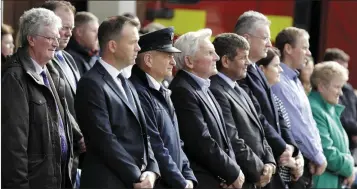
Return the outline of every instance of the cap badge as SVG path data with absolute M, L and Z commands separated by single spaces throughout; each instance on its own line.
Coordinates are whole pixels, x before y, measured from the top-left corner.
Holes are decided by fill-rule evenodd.
M 175 39 L 174 38 L 174 33 L 171 33 L 171 40 Z

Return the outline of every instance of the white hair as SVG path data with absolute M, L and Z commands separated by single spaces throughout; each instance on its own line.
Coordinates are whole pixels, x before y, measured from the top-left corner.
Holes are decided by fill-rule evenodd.
M 246 33 L 254 33 L 258 25 L 258 24 L 262 24 L 270 26 L 271 22 L 266 16 L 259 12 L 257 12 L 252 10 L 244 12 L 240 17 L 239 17 L 235 26 L 234 32 L 239 35 L 242 35 Z
M 52 11 L 44 8 L 33 8 L 29 10 L 24 12 L 24 13 L 20 18 L 19 23 L 19 28 L 20 46 L 24 46 L 28 45 L 27 36 L 31 36 L 36 35 L 44 28 L 42 27 L 48 26 L 55 27 L 59 29 L 62 27 L 62 22 L 60 18 Z
M 212 35 L 212 30 L 208 28 L 206 28 L 193 32 L 189 32 L 182 35 L 175 41 L 174 46 L 175 47 L 182 51 L 181 53 L 175 53 L 174 56 L 176 63 L 177 70 L 180 70 L 184 68 L 185 62 L 185 57 L 188 56 L 194 56 L 198 50 L 200 42 L 207 39 L 209 40 Z

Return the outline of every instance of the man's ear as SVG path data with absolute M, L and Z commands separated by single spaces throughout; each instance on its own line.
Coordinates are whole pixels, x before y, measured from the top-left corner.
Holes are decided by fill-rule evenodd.
M 245 34 L 241 35 L 249 42 L 250 45 L 251 40 L 250 42 L 251 38 L 249 35 L 250 34 Z
M 293 47 L 289 44 L 287 42 L 284 46 L 284 52 L 282 52 L 290 55 L 292 52 Z
M 111 53 L 115 53 L 117 48 L 117 44 L 114 40 L 110 40 L 107 45 L 108 48 Z
M 153 59 L 152 54 L 148 53 L 145 53 L 143 59 L 144 57 L 144 62 L 147 67 L 151 68 L 153 65 Z
M 192 58 L 193 57 L 187 56 L 184 57 L 185 65 L 185 66 L 189 68 L 189 69 L 193 69 L 194 68 L 194 64 Z
M 30 47 L 31 45 L 33 48 L 35 41 L 34 43 L 35 39 L 34 38 L 36 37 L 33 36 L 27 36 L 27 39 Z
M 221 57 L 221 64 L 223 68 L 228 68 L 229 66 L 230 61 L 228 57 L 226 56 L 228 55 L 225 55 Z

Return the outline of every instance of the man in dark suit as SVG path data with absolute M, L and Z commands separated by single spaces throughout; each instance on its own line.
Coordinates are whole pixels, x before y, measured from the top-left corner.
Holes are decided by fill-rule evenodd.
M 140 37 L 139 43 L 141 50 L 136 61 L 136 65 L 134 65 L 130 79 L 138 92 L 142 107 L 146 117 L 148 133 L 150 137 L 150 142 L 161 172 L 162 178 L 156 187 L 173 188 L 192 188 L 197 185 L 197 181 L 190 166 L 187 158 L 182 149 L 182 142 L 179 135 L 177 119 L 175 111 L 170 98 L 170 91 L 161 84 L 164 78 L 172 75 L 172 69 L 175 65 L 175 61 L 173 57 L 174 53 L 182 52 L 172 46 L 174 33 L 172 28 L 167 28 L 146 34 Z
M 249 58 L 251 65 L 248 66 L 247 71 L 247 76 L 239 81 L 240 86 L 248 93 L 259 115 L 260 120 L 263 126 L 266 138 L 273 151 L 276 162 L 280 165 L 285 165 L 291 157 L 299 157 L 294 138 L 282 115 L 278 113 L 272 94 L 271 89 L 268 84 L 264 75 L 255 62 L 267 56 L 267 49 L 272 46 L 270 39 L 270 31 L 269 27 L 271 23 L 265 15 L 255 11 L 247 11 L 240 16 L 235 27 L 235 33 L 246 38 L 250 45 Z M 281 178 L 279 178 L 279 174 L 276 174 L 270 185 L 276 182 L 283 187 Z
M 115 16 L 107 19 L 100 25 L 98 35 L 99 43 L 102 50 L 102 58 L 98 60 L 92 69 L 82 77 L 78 84 L 75 100 L 75 108 L 78 121 L 84 135 L 87 148 L 87 152 L 83 164 L 81 179 L 81 188 L 153 188 L 155 180 L 159 175 L 159 169 L 153 153 L 148 139 L 145 118 L 135 89 L 129 81 L 121 75 L 121 70 L 129 65 L 134 64 L 137 53 L 140 49 L 138 44 L 139 36 L 136 22 L 128 18 L 120 16 Z
M 239 166 L 236 162 L 234 153 L 228 136 L 220 107 L 209 89 L 210 82 L 208 78 L 217 72 L 215 67 L 216 62 L 219 58 L 210 40 L 212 33 L 211 29 L 203 29 L 196 32 L 190 32 L 183 35 L 178 38 L 175 43 L 175 47 L 183 52 L 174 54 L 179 71 L 171 83 L 169 87 L 172 91 L 171 97 L 177 114 L 181 137 L 185 144 L 184 149 L 189 160 L 192 168 L 199 183 L 199 188 L 217 188 L 221 186 L 225 187 L 227 186 L 237 188 L 241 188 L 244 181 L 244 175 Z
M 272 151 L 265 138 L 265 133 L 253 104 L 246 92 L 243 91 L 235 81 L 246 77 L 246 71 L 248 64 L 249 44 L 243 37 L 233 33 L 225 33 L 217 36 L 213 42 L 217 53 L 221 58 L 217 63 L 218 74 L 211 77 L 211 84 L 210 88 L 222 109 L 224 120 L 226 124 L 228 134 L 231 139 L 232 145 L 236 155 L 237 163 L 242 167 L 243 171 L 247 178 L 243 188 L 253 188 L 256 186 L 264 186 L 269 183 L 275 168 L 275 162 Z M 239 142 L 238 138 L 244 139 L 244 142 Z
M 70 54 L 63 50 L 67 45 L 69 40 L 72 35 L 72 29 L 74 26 L 74 19 L 75 9 L 71 3 L 66 1 L 47 1 L 41 6 L 54 12 L 57 16 L 61 18 L 62 22 L 62 27 L 59 31 L 60 36 L 58 49 L 56 49 L 55 56 L 52 60 L 52 63 L 59 73 L 61 77 L 65 82 L 65 97 L 67 102 L 68 108 L 72 116 L 76 118 L 74 107 L 74 98 L 76 91 L 76 85 L 79 80 L 80 76 L 75 62 L 73 58 Z M 76 175 L 79 162 L 79 155 L 85 151 L 85 146 L 83 136 L 79 128 L 77 123 L 76 123 L 73 128 L 74 152 L 75 156 L 73 170 L 72 170 L 74 178 Z M 73 179 L 74 182 L 76 179 Z

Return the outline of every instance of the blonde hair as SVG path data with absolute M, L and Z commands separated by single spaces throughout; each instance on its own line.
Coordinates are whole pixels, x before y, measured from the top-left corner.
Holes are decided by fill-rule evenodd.
M 328 85 L 332 80 L 336 78 L 340 78 L 347 82 L 348 78 L 348 70 L 338 63 L 334 61 L 328 61 L 326 62 L 322 62 L 316 65 L 311 76 L 311 81 L 312 89 L 316 90 L 319 84 L 323 84 Z

